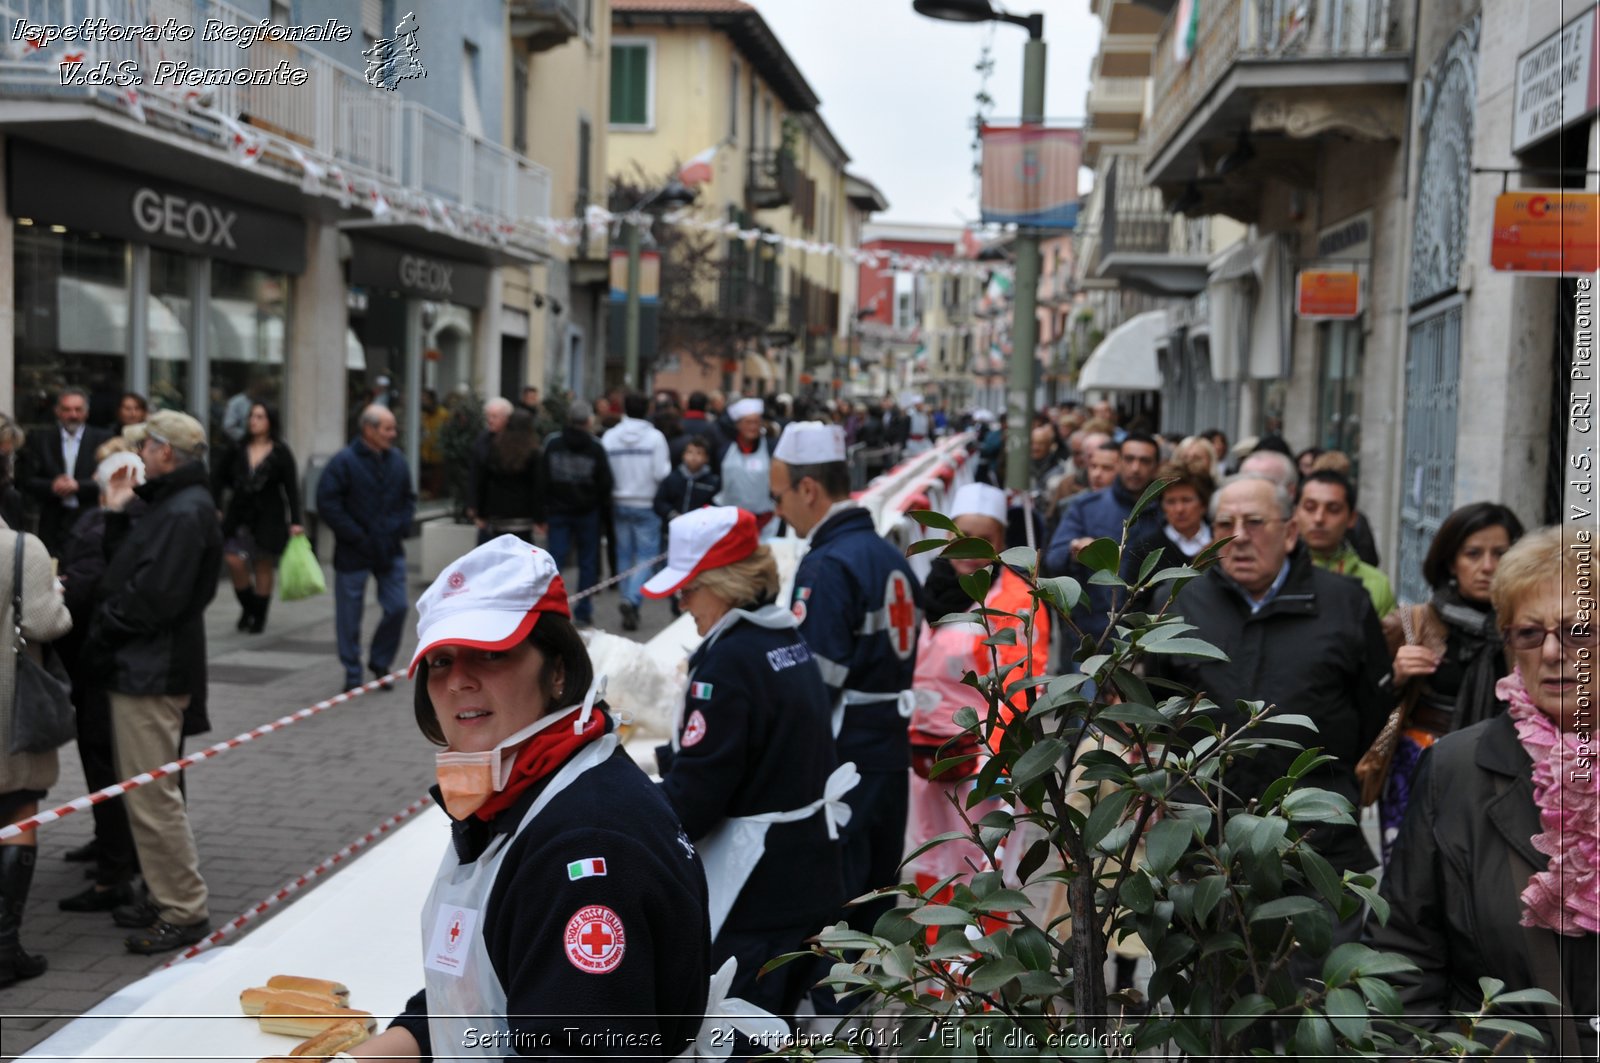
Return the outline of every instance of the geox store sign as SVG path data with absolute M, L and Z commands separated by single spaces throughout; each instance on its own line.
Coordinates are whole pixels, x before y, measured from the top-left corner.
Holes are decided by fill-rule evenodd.
M 276 272 L 299 274 L 305 269 L 305 224 L 298 216 L 260 208 L 196 188 L 118 169 L 14 138 L 7 146 L 9 209 L 13 217 L 30 219 L 39 224 L 58 224 L 74 231 L 93 232 L 199 256 L 215 258 Z

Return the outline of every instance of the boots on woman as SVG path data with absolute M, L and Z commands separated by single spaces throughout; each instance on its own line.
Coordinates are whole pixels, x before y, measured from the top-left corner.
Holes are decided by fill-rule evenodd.
M 37 977 L 47 970 L 47 961 L 44 957 L 25 953 L 20 942 L 20 930 L 27 898 L 31 885 L 37 853 L 35 846 L 13 845 L 0 845 L 0 989 L 18 980 Z
M 255 596 L 253 588 L 235 588 L 235 595 L 241 606 L 241 615 L 236 625 L 236 630 L 243 632 L 248 630 L 251 624 L 255 608 Z
M 250 634 L 258 634 L 263 632 L 271 602 L 271 596 L 251 592 L 252 601 L 249 622 L 244 630 Z

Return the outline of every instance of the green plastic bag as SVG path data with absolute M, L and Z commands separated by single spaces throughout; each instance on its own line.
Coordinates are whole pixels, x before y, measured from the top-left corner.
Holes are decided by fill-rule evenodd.
M 303 534 L 297 534 L 290 539 L 280 559 L 279 570 L 279 582 L 280 596 L 283 601 L 295 601 L 323 593 L 327 590 L 324 577 L 319 564 L 312 551 L 308 538 Z

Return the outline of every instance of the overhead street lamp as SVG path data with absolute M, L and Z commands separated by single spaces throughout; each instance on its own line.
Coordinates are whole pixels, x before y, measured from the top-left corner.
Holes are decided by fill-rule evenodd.
M 625 215 L 623 221 L 627 260 L 627 281 L 624 334 L 624 388 L 643 391 L 640 377 L 640 327 L 641 241 L 638 216 L 648 208 L 669 209 L 684 207 L 695 202 L 697 193 L 674 177 L 661 187 L 649 193 Z
M 1037 292 L 1040 264 L 1039 233 L 1020 227 L 1016 241 L 1016 267 L 1011 358 L 1007 398 L 1006 487 L 1022 493 L 1029 489 L 1029 441 L 1034 404 L 1035 380 L 1035 349 L 1037 345 Z M 1045 46 L 1042 38 L 1044 14 L 1015 15 L 995 9 L 989 0 L 913 0 L 914 11 L 927 17 L 954 22 L 1002 22 L 1025 27 L 1030 35 L 1024 50 L 1022 108 L 1022 124 L 1043 124 L 1045 100 Z

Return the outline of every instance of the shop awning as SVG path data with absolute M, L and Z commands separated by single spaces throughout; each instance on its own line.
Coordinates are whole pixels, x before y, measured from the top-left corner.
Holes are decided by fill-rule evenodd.
M 284 356 L 284 323 L 280 315 L 259 313 L 252 301 L 212 298 L 211 305 L 210 355 L 213 359 L 233 362 L 281 364 Z
M 132 348 L 128 324 L 129 294 L 120 286 L 62 276 L 57 279 L 57 347 L 65 353 L 94 353 L 127 356 Z M 182 320 L 159 298 L 148 300 L 147 342 L 151 357 L 171 361 L 187 360 L 189 356 L 188 334 Z
M 770 360 L 764 355 L 752 352 L 745 355 L 743 365 L 743 375 L 749 379 L 771 382 L 777 381 L 777 374 Z
M 1157 348 L 1165 344 L 1168 334 L 1167 313 L 1157 310 L 1137 315 L 1112 331 L 1095 350 L 1079 373 L 1078 388 L 1082 391 L 1152 391 L 1161 389 L 1162 377 L 1157 358 Z

